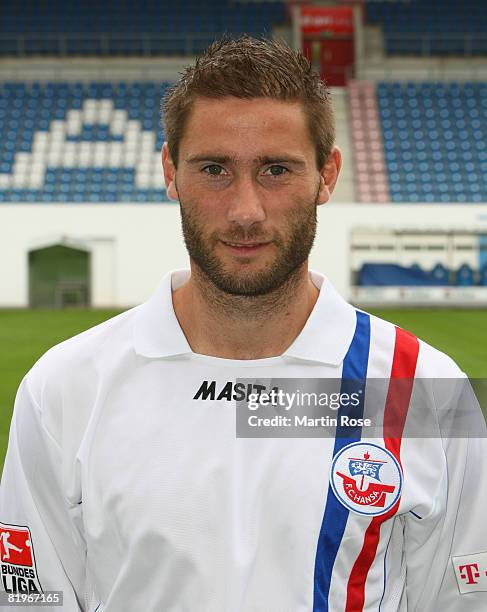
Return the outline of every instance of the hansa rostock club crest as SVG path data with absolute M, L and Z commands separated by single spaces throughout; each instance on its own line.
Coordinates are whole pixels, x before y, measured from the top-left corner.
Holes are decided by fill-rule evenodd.
M 396 502 L 400 495 L 402 487 L 402 473 L 400 465 L 392 454 L 386 449 L 376 444 L 361 442 L 355 442 L 344 447 L 335 457 L 331 465 L 330 481 L 334 492 L 339 501 L 349 510 L 366 515 L 378 515 L 386 513 Z

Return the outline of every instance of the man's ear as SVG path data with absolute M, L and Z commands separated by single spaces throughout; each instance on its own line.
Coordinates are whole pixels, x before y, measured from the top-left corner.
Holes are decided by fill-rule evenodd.
M 342 163 L 341 151 L 338 147 L 334 146 L 326 159 L 323 167 L 320 172 L 320 186 L 318 196 L 318 204 L 325 204 L 330 198 L 336 184 Z
M 166 189 L 168 195 L 170 199 L 178 201 L 179 199 L 178 195 L 175 181 L 176 173 L 176 168 L 169 153 L 168 149 L 167 142 L 164 142 L 162 150 L 162 164 Z

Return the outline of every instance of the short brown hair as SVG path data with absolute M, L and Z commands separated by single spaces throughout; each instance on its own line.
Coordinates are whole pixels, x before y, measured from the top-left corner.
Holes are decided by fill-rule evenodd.
M 224 38 L 211 44 L 195 63 L 184 70 L 179 81 L 167 92 L 162 102 L 163 122 L 170 156 L 177 167 L 179 146 L 193 102 L 197 97 L 218 98 L 229 96 L 246 99 L 263 97 L 293 102 L 300 101 L 304 104 L 310 135 L 315 145 L 317 166 L 321 169 L 332 148 L 335 138 L 334 116 L 328 89 L 317 73 L 312 70 L 309 62 L 301 52 L 294 51 L 282 42 L 243 36 L 237 39 Z

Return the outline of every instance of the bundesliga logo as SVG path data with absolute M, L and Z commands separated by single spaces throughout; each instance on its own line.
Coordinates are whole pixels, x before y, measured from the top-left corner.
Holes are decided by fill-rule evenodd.
M 380 515 L 386 513 L 396 502 L 400 495 L 402 486 L 402 473 L 400 465 L 392 454 L 384 448 L 372 443 L 356 442 L 345 446 L 335 457 L 331 465 L 330 481 L 336 497 L 348 510 L 364 515 Z
M 42 592 L 37 576 L 30 532 L 28 527 L 4 524 L 0 523 L 0 572 L 3 588 L 6 593 L 37 593 Z

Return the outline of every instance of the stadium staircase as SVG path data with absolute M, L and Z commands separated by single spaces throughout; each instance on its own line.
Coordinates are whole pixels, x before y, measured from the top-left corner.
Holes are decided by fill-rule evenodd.
M 351 81 L 348 88 L 349 96 L 349 114 L 352 127 L 353 143 L 353 158 L 355 162 L 355 191 L 357 202 L 377 202 L 384 203 L 390 201 L 389 194 L 387 172 L 385 164 L 383 145 L 381 136 L 380 121 L 376 98 L 375 87 L 373 83 Z

